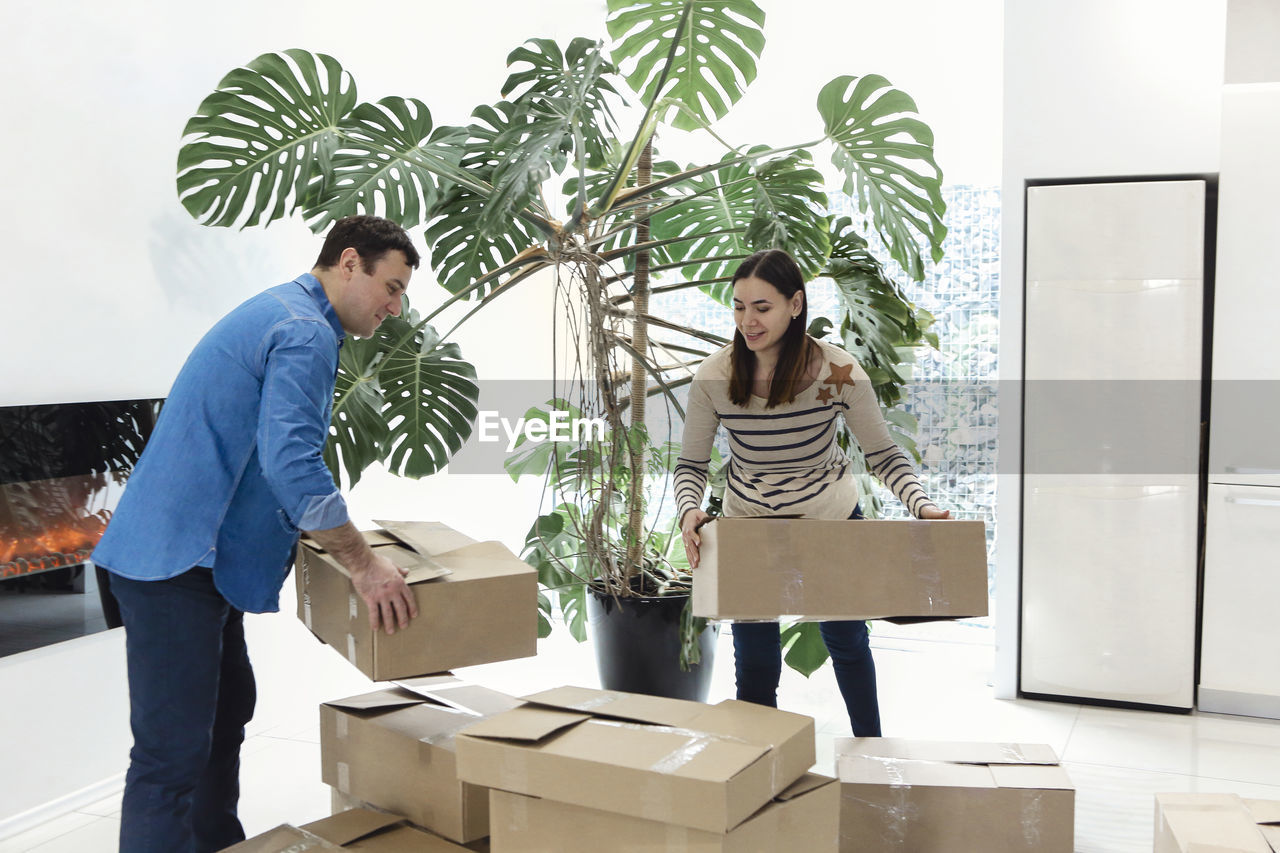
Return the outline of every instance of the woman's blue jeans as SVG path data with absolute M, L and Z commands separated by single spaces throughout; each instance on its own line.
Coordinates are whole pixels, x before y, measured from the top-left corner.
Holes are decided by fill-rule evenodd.
M 232 607 L 215 588 L 211 569 L 197 567 L 166 581 L 132 581 L 113 574 L 110 587 L 119 602 L 125 629 L 133 740 L 121 814 L 120 853 L 206 853 L 232 845 L 246 837 L 236 813 L 239 795 L 239 756 L 246 723 L 252 718 L 256 700 L 256 686 L 245 643 L 242 612 Z
M 850 719 L 853 735 L 861 737 L 880 737 L 881 733 L 875 667 L 870 647 L 866 621 L 827 621 L 819 624 L 821 635 L 830 654 L 838 685 Z M 775 622 L 745 622 L 732 625 L 738 700 L 776 707 L 782 664 L 780 626 Z M 856 507 L 850 518 L 863 518 L 860 509 Z

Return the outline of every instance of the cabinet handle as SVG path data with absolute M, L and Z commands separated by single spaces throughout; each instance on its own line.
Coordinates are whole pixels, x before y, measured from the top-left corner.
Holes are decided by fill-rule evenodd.
M 1226 473 L 1257 475 L 1267 475 L 1280 474 L 1280 469 L 1272 468 L 1256 468 L 1248 467 L 1226 466 Z
M 1225 502 L 1230 504 L 1254 506 L 1271 506 L 1280 507 L 1280 499 L 1254 499 L 1246 498 L 1226 497 Z

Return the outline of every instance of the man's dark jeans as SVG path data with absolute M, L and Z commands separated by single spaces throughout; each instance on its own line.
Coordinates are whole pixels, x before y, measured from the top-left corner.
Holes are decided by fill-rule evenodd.
M 216 590 L 210 569 L 198 567 L 165 581 L 134 581 L 113 575 L 110 586 L 119 603 L 125 627 L 133 741 L 122 807 L 120 853 L 203 853 L 217 851 L 246 837 L 237 816 L 240 747 L 256 701 L 256 688 L 244 638 L 243 613 L 230 605 Z
M 870 648 L 866 621 L 830 621 L 819 623 L 820 632 L 831 657 L 838 685 L 849 715 L 853 734 L 860 737 L 880 737 L 881 733 L 875 667 Z M 739 700 L 775 707 L 782 666 L 780 628 L 776 621 L 733 624 L 737 696 Z M 850 519 L 863 519 L 860 508 L 855 506 Z

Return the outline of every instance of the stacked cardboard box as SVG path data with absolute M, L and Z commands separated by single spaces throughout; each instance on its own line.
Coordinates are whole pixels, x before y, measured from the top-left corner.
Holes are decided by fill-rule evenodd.
M 459 776 L 465 781 L 493 789 L 494 850 L 599 850 L 599 839 L 612 838 L 612 849 L 835 851 L 839 809 L 832 781 L 805 775 L 814 760 L 814 724 L 811 718 L 732 700 L 715 705 L 583 688 L 559 688 L 523 698 L 527 704 L 470 726 L 456 737 Z
M 841 738 L 836 741 L 836 760 L 841 789 L 840 851 L 854 853 L 1072 853 L 1074 837 L 1074 788 L 1051 748 L 1045 745 L 919 741 L 887 738 Z
M 340 563 L 315 542 L 304 538 L 298 545 L 295 564 L 299 619 L 320 639 L 336 649 L 372 680 L 383 681 L 426 675 L 460 667 L 536 655 L 537 627 L 537 572 L 498 542 L 478 542 L 438 522 L 378 522 L 383 529 L 364 534 L 372 548 L 409 572 L 407 579 L 419 609 L 419 618 L 393 635 L 370 630 L 367 607 Z
M 402 818 L 370 810 L 354 809 L 302 826 L 283 825 L 226 849 L 222 853 L 303 853 L 309 851 L 358 850 L 362 853 L 471 853 L 467 849 L 405 824 Z
M 462 729 L 495 714 L 517 707 L 521 703 L 512 697 L 447 676 L 409 680 L 396 687 L 322 704 L 321 708 L 322 780 L 341 794 L 403 816 L 418 825 L 459 843 L 467 843 L 489 835 L 488 790 L 459 780 L 455 757 L 455 734 Z
M 1230 794 L 1170 793 L 1156 795 L 1154 853 L 1275 853 L 1280 850 L 1280 801 L 1247 799 Z
M 900 621 L 923 621 L 987 615 L 988 595 L 985 529 L 981 521 L 826 520 L 797 518 L 719 518 L 701 527 L 700 565 L 694 577 L 693 614 L 716 619 L 774 619 L 785 617 L 806 621 L 833 619 L 888 619 Z

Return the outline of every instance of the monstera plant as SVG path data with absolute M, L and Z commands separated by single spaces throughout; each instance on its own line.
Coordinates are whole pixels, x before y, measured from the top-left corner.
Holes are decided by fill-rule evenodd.
M 922 280 L 926 256 L 942 257 L 944 203 L 931 133 L 909 96 L 878 75 L 836 77 L 817 92 L 812 132 L 807 140 L 773 147 L 725 140 L 713 129 L 754 80 L 764 46 L 764 14 L 752 0 L 608 0 L 607 39 L 531 40 L 511 52 L 501 101 L 476 107 L 466 127 L 436 125 L 425 101 L 397 96 L 361 102 L 352 75 L 333 57 L 297 49 L 263 55 L 228 74 L 189 121 L 178 161 L 178 191 L 185 208 L 204 224 L 252 226 L 299 214 L 317 232 L 349 213 L 376 213 L 422 232 L 435 276 L 450 295 L 429 314 L 389 318 L 375 337 L 343 348 L 328 460 L 352 482 L 375 460 L 412 477 L 437 471 L 469 435 L 476 412 L 475 372 L 429 323 L 448 305 L 470 300 L 466 321 L 516 287 L 553 287 L 580 359 L 547 390 L 553 408 L 607 421 L 605 438 L 577 444 L 520 448 L 508 470 L 548 476 L 556 506 L 532 524 L 526 556 L 542 573 L 544 618 L 558 603 L 571 630 L 581 638 L 583 585 L 590 581 L 613 596 L 688 588 L 674 522 L 659 511 L 653 485 L 663 482 L 673 436 L 650 436 L 646 403 L 657 396 L 680 420 L 680 392 L 701 359 L 727 340 L 654 311 L 650 298 L 688 288 L 727 305 L 733 268 L 754 250 L 778 246 L 792 253 L 808 276 L 831 278 L 839 298 L 838 317 L 814 319 L 812 333 L 836 336 L 868 371 L 886 410 L 896 405 L 908 376 L 903 353 L 929 339 L 930 317 L 907 301 L 890 268 Z M 718 160 L 692 163 L 660 159 L 659 140 L 705 133 L 724 149 Z M 862 212 L 857 221 L 832 214 L 818 157 L 827 157 Z M 796 627 L 789 662 L 807 672 L 826 657 L 815 632 Z M 888 258 L 875 257 L 864 234 L 872 232 Z

